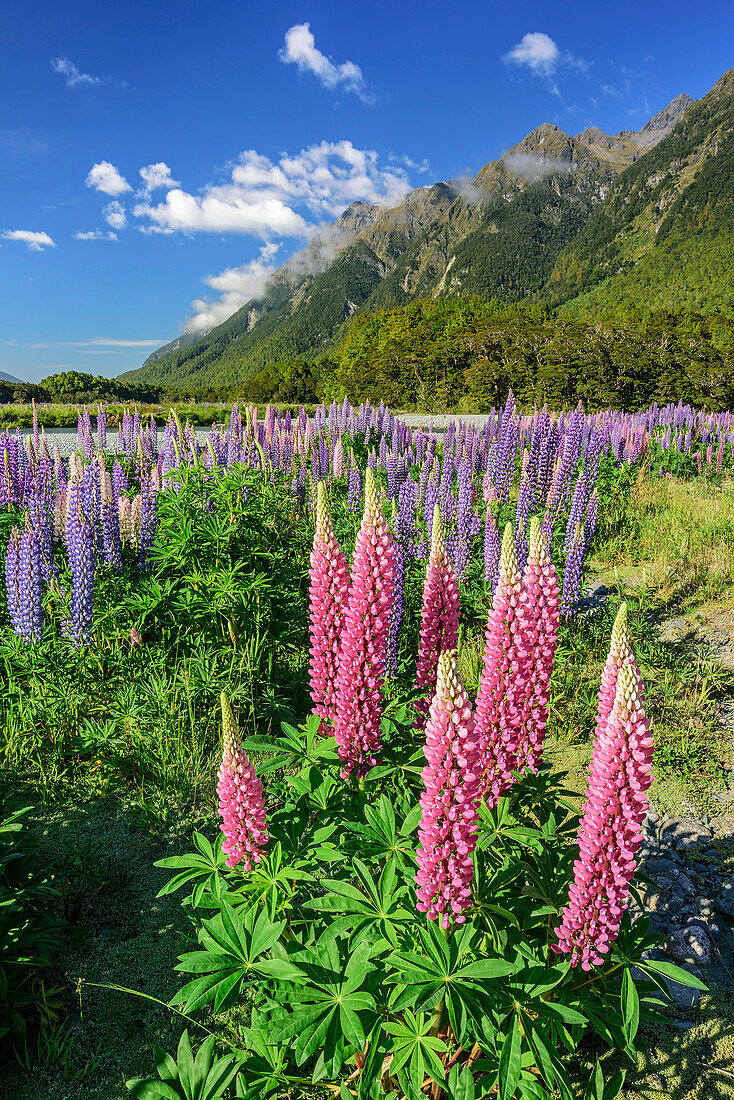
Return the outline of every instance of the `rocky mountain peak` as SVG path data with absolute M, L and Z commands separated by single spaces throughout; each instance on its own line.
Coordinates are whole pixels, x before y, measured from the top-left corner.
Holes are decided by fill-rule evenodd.
M 639 149 L 644 150 L 651 148 L 668 135 L 694 102 L 691 97 L 683 92 L 677 96 L 664 108 L 649 120 L 633 137 Z

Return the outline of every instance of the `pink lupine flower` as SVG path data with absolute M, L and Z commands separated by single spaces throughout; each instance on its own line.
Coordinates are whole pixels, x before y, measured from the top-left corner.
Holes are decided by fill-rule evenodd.
M 464 913 L 471 905 L 471 887 L 479 803 L 481 760 L 469 699 L 456 671 L 454 652 L 442 652 L 439 657 L 436 690 L 429 712 L 424 751 L 427 763 L 422 773 L 424 791 L 421 797 L 422 819 L 418 829 L 419 845 L 416 854 L 418 866 L 416 877 L 417 908 L 432 920 L 439 919 L 443 928 L 465 921 Z
M 542 747 L 548 718 L 550 683 L 558 637 L 560 613 L 560 586 L 556 570 L 550 556 L 540 520 L 535 516 L 530 520 L 529 553 L 523 579 L 527 603 L 528 629 L 524 645 L 531 658 L 531 665 L 528 698 L 525 708 L 522 739 L 518 752 L 517 769 L 524 770 L 527 766 L 536 773 L 542 759 Z
M 233 713 L 227 695 L 223 692 L 221 696 L 223 739 L 223 758 L 218 774 L 218 784 L 219 812 L 222 819 L 221 829 L 225 837 L 222 848 L 228 855 L 227 865 L 233 867 L 243 860 L 243 870 L 248 873 L 262 858 L 261 851 L 269 840 L 266 822 L 266 812 L 262 785 L 242 746 Z
M 135 627 L 131 627 L 130 630 L 130 634 L 129 634 L 132 645 L 138 645 L 142 643 L 141 637 L 139 633 Z
M 569 890 L 569 899 L 556 932 L 559 943 L 553 947 L 557 952 L 570 954 L 572 967 L 580 964 L 584 971 L 602 963 L 618 933 L 621 920 L 628 903 L 629 884 L 635 872 L 635 857 L 642 840 L 641 825 L 647 809 L 647 790 L 652 780 L 651 769 L 653 746 L 639 688 L 638 675 L 632 657 L 627 657 L 617 671 L 615 700 L 610 714 L 595 742 L 578 841 L 579 857 L 574 864 L 574 877 Z
M 426 693 L 415 703 L 418 713 L 417 728 L 423 728 L 435 689 L 439 657 L 441 652 L 456 650 L 460 612 L 458 582 L 446 550 L 445 533 L 439 506 L 434 508 L 430 554 L 424 583 L 419 646 L 416 673 L 416 687 Z
M 378 500 L 372 469 L 368 467 L 365 472 L 364 514 L 354 549 L 348 597 L 343 619 L 336 704 L 335 734 L 339 756 L 343 764 L 342 777 L 352 775 L 357 780 L 376 763 L 376 754 L 381 746 L 381 689 L 383 681 L 394 587 L 394 546 Z
M 489 806 L 494 806 L 502 794 L 513 782 L 512 772 L 516 769 L 523 736 L 524 713 L 529 693 L 532 671 L 532 655 L 525 646 L 529 615 L 526 590 L 519 569 L 512 525 L 508 523 L 504 533 L 496 588 L 488 620 L 483 666 L 476 702 L 475 721 L 483 759 L 482 793 Z
M 338 436 L 333 449 L 332 468 L 333 476 L 337 478 L 342 478 L 344 473 L 344 448 L 341 436 Z
M 310 691 L 315 713 L 331 723 L 335 716 L 341 624 L 348 591 L 349 578 L 347 560 L 335 537 L 327 504 L 324 483 L 318 482 L 317 490 L 316 525 L 310 561 L 310 681 Z

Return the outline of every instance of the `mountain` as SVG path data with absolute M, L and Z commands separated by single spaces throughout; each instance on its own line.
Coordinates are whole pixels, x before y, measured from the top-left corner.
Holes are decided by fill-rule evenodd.
M 540 125 L 499 159 L 484 166 L 472 179 L 453 180 L 414 190 L 395 208 L 385 209 L 362 202 L 354 204 L 271 276 L 262 296 L 247 303 L 229 319 L 199 338 L 187 334 L 151 355 L 141 369 L 123 376 L 130 381 L 192 386 L 243 381 L 274 362 L 297 357 L 312 359 L 327 355 L 345 333 L 352 315 L 381 308 L 396 308 L 423 297 L 455 297 L 473 294 L 506 302 L 553 299 L 562 303 L 586 288 L 573 267 L 573 246 L 593 220 L 600 218 L 622 179 L 670 141 L 692 108 L 690 97 L 681 94 L 637 132 L 626 131 L 610 136 L 593 127 L 573 137 L 550 123 Z
M 21 380 L 16 377 L 4 372 L 0 371 L 0 381 L 18 384 L 24 384 Z
M 689 107 L 670 133 L 618 176 L 604 205 L 594 212 L 572 245 L 557 259 L 546 289 L 546 299 L 562 306 L 563 312 L 594 314 L 639 308 L 732 313 L 734 305 L 734 70 L 726 73 L 702 99 Z

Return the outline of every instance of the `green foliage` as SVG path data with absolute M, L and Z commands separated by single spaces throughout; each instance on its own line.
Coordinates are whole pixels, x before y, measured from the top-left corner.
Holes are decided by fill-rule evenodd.
M 58 943 L 59 921 L 51 915 L 58 893 L 49 875 L 45 874 L 27 848 L 23 818 L 30 809 L 12 810 L 2 801 L 0 825 L 0 1041 L 8 1038 L 16 1042 L 24 1040 L 29 1015 L 39 1019 L 48 1013 L 48 1001 L 43 976 L 50 963 L 50 952 Z
M 237 1061 L 230 1055 L 218 1058 L 214 1053 L 215 1038 L 211 1035 L 193 1055 L 187 1031 L 184 1031 L 178 1046 L 176 1059 L 156 1048 L 156 1066 L 160 1080 L 136 1079 L 127 1082 L 127 1087 L 138 1100 L 220 1100 L 237 1071 Z
M 346 393 L 352 402 L 384 400 L 394 407 L 432 411 L 487 412 L 503 403 L 510 388 L 525 405 L 548 403 L 552 408 L 567 407 L 581 400 L 588 409 L 633 408 L 679 400 L 713 408 L 729 408 L 734 398 L 732 379 L 734 322 L 720 317 L 642 313 L 599 322 L 556 316 L 546 305 L 504 305 L 475 298 L 453 300 L 424 299 L 397 310 L 387 310 L 356 318 L 336 355 L 336 370 L 327 385 L 334 397 Z
M 216 1014 L 237 1006 L 247 1020 L 232 1048 L 237 1061 L 237 1094 L 255 1100 L 293 1087 L 325 1087 L 345 1098 L 421 1097 L 429 1086 L 443 1086 L 451 1100 L 497 1095 L 512 1100 L 574 1096 L 566 1062 L 586 1036 L 633 1059 L 635 1037 L 641 1020 L 654 1019 L 665 977 L 702 987 L 700 982 L 669 964 L 642 958 L 655 941 L 645 920 L 626 919 L 605 965 L 586 974 L 550 950 L 553 926 L 565 901 L 574 852 L 568 843 L 579 824 L 557 774 L 524 777 L 493 811 L 484 809 L 479 832 L 472 918 L 448 934 L 415 910 L 415 831 L 419 815 L 420 776 L 376 766 L 357 787 L 341 781 L 332 737 L 321 738 L 323 750 L 314 758 L 313 723 L 306 727 L 285 730 L 290 753 L 288 784 L 268 815 L 279 873 L 256 867 L 249 875 L 227 867 L 215 849 L 197 834 L 195 854 L 162 861 L 178 872 L 164 891 L 194 886 L 187 900 L 198 948 L 181 955 L 178 968 L 188 979 L 171 1002 L 191 1014 L 210 1006 Z M 587 1094 L 590 1100 L 612 1100 L 624 1081 L 623 1072 L 607 1077 L 597 1062 Z M 386 755 L 413 738 L 412 726 L 401 721 L 387 737 Z M 274 739 L 273 754 L 281 755 L 281 739 Z
M 703 99 L 692 106 L 670 135 L 618 176 L 604 205 L 594 212 L 569 249 L 560 256 L 547 288 L 553 301 L 575 299 L 568 308 L 584 314 L 636 307 L 641 301 L 654 310 L 692 310 L 733 315 L 732 283 L 734 274 L 734 245 L 731 231 L 734 203 L 730 182 L 734 165 L 732 138 L 734 79 L 728 72 Z

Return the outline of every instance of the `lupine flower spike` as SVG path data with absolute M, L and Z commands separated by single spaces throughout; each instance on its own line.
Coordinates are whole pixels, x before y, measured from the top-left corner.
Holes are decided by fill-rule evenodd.
M 653 748 L 648 721 L 643 707 L 637 671 L 629 655 L 618 668 L 614 703 L 605 725 L 595 741 L 579 837 L 579 856 L 574 865 L 574 876 L 569 891 L 569 899 L 556 932 L 559 941 L 553 950 L 571 955 L 571 965 L 587 970 L 593 965 L 601 965 L 618 933 L 621 920 L 628 903 L 629 884 L 635 872 L 635 856 L 642 841 L 641 826 L 647 807 L 647 790 L 652 780 L 651 767 Z
M 513 782 L 512 772 L 516 769 L 523 734 L 524 712 L 527 703 L 532 667 L 532 656 L 525 650 L 525 636 L 528 629 L 527 595 L 519 569 L 512 525 L 508 522 L 503 537 L 497 585 L 488 619 L 483 666 L 476 702 L 475 721 L 483 759 L 482 793 L 489 806 L 494 806 L 502 794 Z
M 349 581 L 347 561 L 335 537 L 327 504 L 324 483 L 319 481 L 317 488 L 316 526 L 310 561 L 310 691 L 314 706 L 313 711 L 331 724 L 335 721 L 340 634 Z
M 227 865 L 233 867 L 242 861 L 244 871 L 249 872 L 254 864 L 261 862 L 263 849 L 269 840 L 266 822 L 266 811 L 262 785 L 242 746 L 234 716 L 227 696 L 223 691 L 221 698 L 223 742 L 223 755 L 218 777 L 219 812 L 222 819 L 221 829 L 225 837 L 222 848 L 228 856 Z
M 453 651 L 457 644 L 460 609 L 458 584 L 455 572 L 449 560 L 445 540 L 445 533 L 439 506 L 434 506 L 431 540 L 431 549 L 424 583 L 419 646 L 416 673 L 416 687 L 426 694 L 415 703 L 419 716 L 416 724 L 419 729 L 424 726 L 435 689 L 439 658 L 442 652 Z
M 603 735 L 615 700 L 617 679 L 619 669 L 625 661 L 631 660 L 635 668 L 641 695 L 642 687 L 640 676 L 634 661 L 629 638 L 627 605 L 624 601 L 620 606 L 612 631 L 610 649 L 601 677 L 596 720 L 596 737 Z
M 551 560 L 540 520 L 534 516 L 530 522 L 528 561 L 523 578 L 528 616 L 528 629 L 524 647 L 530 656 L 531 663 L 528 699 L 524 709 L 523 736 L 518 752 L 517 771 L 528 767 L 536 773 L 542 759 L 542 749 L 548 716 L 551 677 L 557 643 L 560 614 L 560 587 L 556 569 Z
M 471 904 L 471 886 L 478 814 L 481 762 L 470 702 L 456 671 L 454 652 L 444 652 L 439 656 L 436 688 L 427 723 L 424 752 L 427 762 L 422 774 L 424 791 L 421 797 L 422 819 L 418 829 L 419 845 L 416 854 L 418 869 L 416 876 L 417 908 L 432 920 L 439 919 L 443 928 L 466 921 L 464 914 Z
M 335 734 L 339 757 L 343 764 L 342 777 L 360 779 L 376 762 L 381 743 L 381 688 L 383 684 L 391 608 L 394 590 L 394 550 L 391 536 L 383 516 L 372 471 L 368 467 L 365 473 L 365 508 L 354 551 L 347 604 L 344 612 L 337 688 Z

